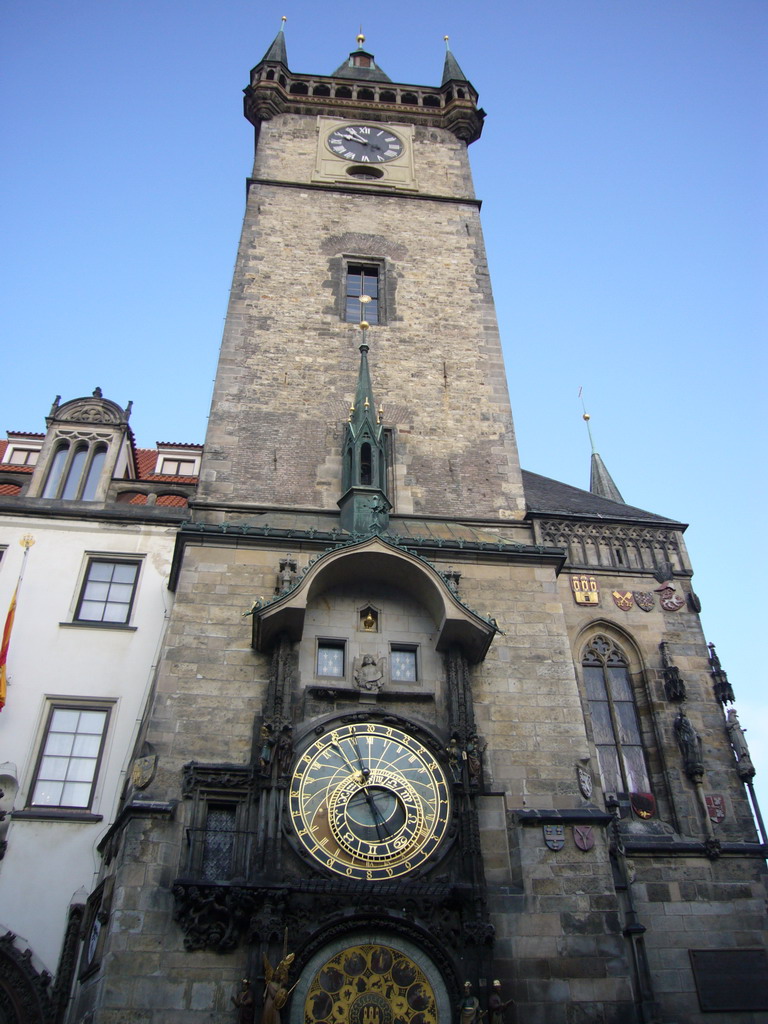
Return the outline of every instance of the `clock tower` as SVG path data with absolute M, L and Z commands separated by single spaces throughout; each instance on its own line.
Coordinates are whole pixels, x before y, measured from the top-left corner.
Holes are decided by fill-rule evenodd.
M 494 977 L 520 1008 L 521 1020 L 651 1021 L 655 995 L 625 854 L 633 841 L 645 856 L 669 857 L 678 828 L 698 837 L 675 846 L 680 856 L 702 857 L 713 828 L 686 787 L 695 775 L 690 719 L 673 719 L 656 663 L 666 615 L 673 618 L 680 651 L 691 652 L 690 694 L 706 692 L 708 664 L 696 612 L 684 599 L 690 573 L 679 524 L 626 505 L 617 497 L 579 491 L 520 470 L 468 147 L 480 137 L 484 117 L 476 92 L 449 49 L 440 86 L 393 83 L 358 36 L 358 46 L 330 76 L 291 71 L 282 30 L 251 74 L 243 105 L 257 142 L 196 497 L 177 538 L 170 583 L 175 602 L 121 810 L 99 848 L 103 858 L 97 951 L 83 971 L 72 1020 L 106 1024 L 179 1024 L 261 1020 L 265 1024 L 447 1024 L 487 1006 Z M 737 782 L 725 780 L 734 836 L 750 833 L 751 823 Z M 712 748 L 726 767 L 731 754 L 721 721 Z M 675 736 L 689 744 L 682 763 Z

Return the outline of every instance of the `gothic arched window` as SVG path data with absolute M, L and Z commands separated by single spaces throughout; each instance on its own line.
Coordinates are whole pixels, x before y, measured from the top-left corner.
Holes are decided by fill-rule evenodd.
M 650 786 L 627 656 L 615 642 L 605 635 L 599 634 L 593 637 L 583 652 L 582 669 L 604 792 L 627 796 L 634 793 L 650 793 Z

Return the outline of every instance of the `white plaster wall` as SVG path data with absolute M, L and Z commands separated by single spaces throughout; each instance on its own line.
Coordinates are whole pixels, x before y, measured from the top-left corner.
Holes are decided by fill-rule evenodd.
M 14 931 L 34 952 L 37 965 L 55 974 L 70 901 L 77 890 L 91 891 L 98 866 L 96 846 L 113 820 L 172 599 L 167 584 L 176 529 L 138 524 L 120 525 L 42 519 L 3 520 L 0 526 L 0 543 L 5 549 L 0 567 L 0 623 L 4 620 L 23 560 L 20 539 L 27 533 L 36 539 L 28 554 L 9 651 L 7 702 L 0 716 L 0 761 L 16 765 L 19 788 L 12 806 L 24 809 L 50 697 L 114 699 L 114 703 L 91 812 L 104 816 L 100 823 L 6 819 L 8 850 L 0 865 L 0 927 Z M 82 626 L 65 628 L 59 623 L 71 621 L 88 554 L 143 557 L 130 623 L 135 631 Z

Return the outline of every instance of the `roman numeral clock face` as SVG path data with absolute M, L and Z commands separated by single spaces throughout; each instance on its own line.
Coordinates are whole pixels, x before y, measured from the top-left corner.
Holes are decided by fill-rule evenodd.
M 395 133 L 385 127 L 374 125 L 349 124 L 337 128 L 329 134 L 327 141 L 328 146 L 333 153 L 341 159 L 363 164 L 381 164 L 395 159 L 401 156 L 404 150 L 404 143 Z
M 301 845 L 316 861 L 337 874 L 366 881 L 400 877 L 419 868 L 434 853 L 446 835 L 450 818 L 449 787 L 440 764 L 424 746 L 401 730 L 375 723 L 356 723 L 342 726 L 312 742 L 300 757 L 291 782 L 289 796 L 290 816 Z

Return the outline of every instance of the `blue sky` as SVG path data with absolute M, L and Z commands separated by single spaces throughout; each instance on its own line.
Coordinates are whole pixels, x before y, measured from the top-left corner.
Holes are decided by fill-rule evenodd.
M 705 628 L 733 682 L 768 812 L 768 700 L 764 686 L 765 470 L 764 384 L 768 244 L 766 131 L 768 5 L 761 0 L 528 0 L 499 4 L 393 0 L 385 6 L 292 2 L 276 6 L 238 0 L 38 0 L 33 4 L 10 0 L 3 10 L 0 98 L 6 147 L 1 167 L 3 247 L 0 304 L 6 368 L 14 368 L 3 394 L 0 430 L 41 430 L 54 395 L 66 400 L 102 387 L 106 396 L 134 406 L 132 423 L 139 445 L 203 439 L 252 152 L 252 130 L 242 117 L 241 91 L 286 14 L 289 63 L 294 70 L 329 74 L 354 46 L 361 16 L 368 46 L 393 80 L 436 85 L 441 77 L 445 33 L 488 114 L 484 136 L 471 150 L 504 346 L 522 463 L 526 468 L 586 488 L 590 450 L 577 395 L 582 386 L 597 445 L 627 502 L 692 524 L 687 534 Z

